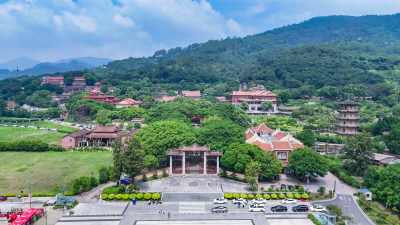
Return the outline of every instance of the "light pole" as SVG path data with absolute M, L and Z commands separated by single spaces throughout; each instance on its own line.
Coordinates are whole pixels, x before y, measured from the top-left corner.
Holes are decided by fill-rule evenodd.
M 31 182 L 27 182 L 29 190 L 29 195 L 30 205 L 30 209 L 31 207 L 31 189 L 32 183 Z
M 47 204 L 49 200 L 47 200 L 47 202 L 46 200 L 44 204 L 45 210 L 45 217 L 46 225 L 47 225 L 47 212 L 46 207 L 47 209 Z

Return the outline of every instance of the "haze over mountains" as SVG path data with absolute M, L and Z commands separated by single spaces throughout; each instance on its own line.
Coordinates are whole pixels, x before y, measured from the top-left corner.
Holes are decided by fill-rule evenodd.
M 59 72 L 75 71 L 78 70 L 89 69 L 104 65 L 112 61 L 111 59 L 105 58 L 87 57 L 75 58 L 59 60 L 53 63 L 47 62 L 41 62 L 34 59 L 29 58 L 25 57 L 19 57 L 0 64 L 0 79 L 4 79 L 10 77 L 14 77 L 18 75 L 27 75 L 31 76 L 34 75 L 49 74 Z M 17 66 L 19 71 L 17 72 Z

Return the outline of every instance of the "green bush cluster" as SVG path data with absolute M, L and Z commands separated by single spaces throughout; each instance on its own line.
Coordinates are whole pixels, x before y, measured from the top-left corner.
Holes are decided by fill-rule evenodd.
M 270 194 L 266 193 L 262 194 L 260 193 L 253 195 L 255 194 L 250 194 L 240 193 L 242 194 L 236 193 L 230 193 L 228 192 L 224 194 L 224 196 L 226 199 L 230 199 L 235 198 L 233 199 L 242 198 L 251 199 L 258 198 L 273 199 L 283 199 L 287 197 L 287 198 L 306 199 L 310 198 L 308 197 L 310 196 L 306 193 L 301 193 L 303 194 L 298 193 L 292 194 L 294 193 L 274 193 Z
M 75 195 L 80 193 L 88 191 L 98 185 L 98 182 L 96 178 L 94 177 L 80 176 L 82 177 L 77 178 L 73 180 L 73 192 Z
M 103 194 L 101 194 L 101 198 L 104 200 L 115 200 L 113 199 L 120 200 L 131 200 L 135 199 L 140 200 L 151 200 L 149 199 L 157 200 L 161 198 L 161 195 L 158 193 L 147 193 L 129 194 L 114 194 L 112 193 L 108 194 L 103 192 Z
M 314 216 L 314 215 L 310 213 L 309 215 L 308 213 L 308 218 L 316 225 L 322 225 Z
M 60 151 L 60 152 L 64 150 L 62 147 L 50 145 L 43 141 L 39 140 L 19 140 L 17 141 L 0 141 L 0 151 L 19 151 L 34 152 L 55 151 Z

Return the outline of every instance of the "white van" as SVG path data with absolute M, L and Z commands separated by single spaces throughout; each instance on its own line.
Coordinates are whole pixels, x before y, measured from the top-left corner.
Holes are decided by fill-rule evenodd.
M 251 212 L 265 212 L 264 204 L 253 204 L 249 206 L 248 211 Z

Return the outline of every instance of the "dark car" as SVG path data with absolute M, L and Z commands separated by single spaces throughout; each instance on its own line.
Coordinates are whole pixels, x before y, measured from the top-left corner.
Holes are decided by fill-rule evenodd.
M 309 210 L 307 205 L 297 205 L 299 206 L 294 206 L 292 209 L 293 212 L 308 212 L 308 210 Z
M 286 185 L 284 184 L 282 184 L 280 188 L 281 190 L 285 190 L 286 189 Z
M 287 207 L 282 205 L 276 205 L 278 206 L 271 207 L 271 211 L 274 212 L 285 212 L 287 211 Z
M 0 196 L 0 201 L 6 201 L 7 199 L 7 197 L 5 196 Z
M 296 187 L 292 185 L 288 185 L 288 190 L 296 189 L 294 188 Z
M 227 213 L 228 211 L 227 207 L 223 206 L 218 206 L 211 209 L 212 214 L 213 213 Z
M 277 175 L 273 178 L 276 180 L 280 180 L 280 175 Z

